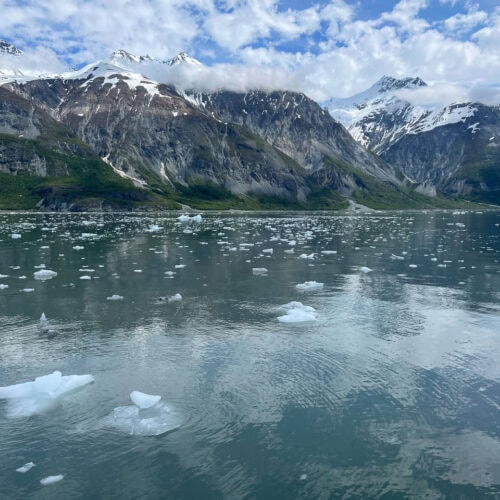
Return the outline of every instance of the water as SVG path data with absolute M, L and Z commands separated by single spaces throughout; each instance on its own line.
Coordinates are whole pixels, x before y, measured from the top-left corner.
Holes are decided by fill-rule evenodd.
M 341 216 L 321 215 L 204 215 L 201 223 L 180 224 L 175 217 L 113 214 L 0 214 L 0 275 L 0 283 L 9 286 L 0 290 L 0 386 L 23 382 L 59 369 L 64 375 L 92 374 L 96 381 L 65 400 L 54 410 L 20 419 L 7 418 L 7 401 L 0 401 L 0 498 L 234 499 L 241 498 L 500 498 L 500 212 L 414 212 Z M 129 404 L 132 389 L 158 395 L 181 419 L 180 427 L 157 437 L 128 435 L 108 424 L 112 409 Z M 316 322 L 280 323 L 283 305 L 295 300 L 315 308 Z M 59 274 L 48 281 L 35 280 L 33 274 L 41 264 Z M 295 285 L 309 281 L 323 282 L 324 287 L 302 292 Z M 42 487 L 40 479 L 63 473 L 64 480 Z M 44 311 L 51 330 L 41 332 L 38 321 Z M 15 469 L 32 460 L 37 465 L 23 475 Z M 184 299 L 169 303 L 166 298 L 178 292 Z M 266 268 L 264 275 L 254 275 L 251 268 Z M 124 300 L 106 300 L 115 293 Z

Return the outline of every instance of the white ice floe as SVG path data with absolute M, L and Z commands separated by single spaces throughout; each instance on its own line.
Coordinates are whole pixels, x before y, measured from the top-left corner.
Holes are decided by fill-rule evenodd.
M 332 255 L 337 254 L 337 251 L 335 250 L 323 250 L 322 249 L 321 254 L 326 255 Z
M 57 272 L 51 270 L 45 269 L 41 269 L 41 270 L 34 272 L 34 278 L 37 280 L 48 280 L 53 278 L 57 276 Z
M 324 284 L 319 282 L 313 281 L 306 281 L 306 282 L 299 284 L 296 285 L 296 288 L 303 291 L 315 290 L 323 288 Z
M 315 253 L 307 254 L 304 253 L 298 256 L 300 257 L 297 258 L 304 259 L 310 259 L 310 260 L 314 259 L 315 255 Z
M 72 247 L 74 248 L 72 249 L 77 250 L 83 250 L 84 248 L 83 246 L 77 245 Z
M 142 409 L 146 409 L 151 407 L 158 403 L 161 399 L 161 395 L 151 395 L 135 390 L 130 393 L 130 398 L 135 405 Z
M 252 273 L 255 275 L 261 275 L 259 276 L 267 275 L 268 271 L 268 269 L 266 268 L 252 268 Z
M 46 477 L 40 480 L 40 483 L 43 485 L 47 485 L 55 483 L 61 481 L 64 477 L 64 475 L 60 474 L 59 475 L 55 475 Z
M 17 472 L 24 473 L 28 472 L 29 470 L 35 466 L 35 463 L 31 462 L 29 462 L 16 469 Z
M 108 301 L 118 301 L 123 300 L 124 297 L 120 295 L 114 294 L 108 297 L 107 298 Z
M 6 289 L 9 288 L 9 285 L 4 284 L 0 284 L 0 290 Z
M 391 254 L 391 260 L 404 260 L 405 257 L 404 256 L 400 256 L 393 254 Z
M 359 271 L 365 273 L 365 274 L 373 271 L 372 269 L 365 266 L 363 266 L 359 268 Z
M 296 323 L 303 322 L 316 321 L 316 316 L 314 307 L 303 305 L 301 302 L 293 301 L 289 303 L 282 306 L 282 308 L 286 310 L 286 314 L 277 318 L 279 322 L 288 323 Z
M 16 233 L 12 233 L 11 236 L 12 239 L 19 239 L 21 238 L 21 234 Z
M 169 303 L 178 302 L 182 301 L 183 298 L 181 294 L 179 293 L 177 293 L 167 298 Z
M 187 215 L 182 215 L 178 217 L 177 218 L 177 219 L 180 223 L 185 224 L 192 222 L 199 223 L 202 221 L 202 216 L 199 214 L 196 215 L 191 217 Z
M 45 313 L 42 312 L 42 314 L 40 318 L 39 325 L 40 332 L 44 333 L 48 333 L 49 331 L 49 324 L 47 319 Z
M 34 292 L 35 289 L 33 288 L 25 288 L 21 290 L 22 292 L 29 293 Z
M 263 253 L 272 255 L 273 253 L 273 248 L 266 248 L 268 249 L 263 249 L 262 252 Z
M 82 277 L 81 275 L 79 279 L 82 280 L 90 280 L 92 279 L 91 276 L 87 275 L 83 275 Z
M 104 419 L 104 424 L 115 428 L 130 435 L 151 436 L 157 436 L 176 429 L 182 424 L 182 417 L 178 412 L 161 401 L 161 396 L 145 394 L 139 391 L 132 391 L 130 397 L 134 405 L 116 407 L 111 414 Z
M 94 381 L 94 378 L 90 375 L 74 375 L 64 376 L 58 371 L 52 372 L 54 373 L 38 377 L 33 381 L 2 387 L 0 387 L 0 399 L 7 399 L 7 417 L 12 418 L 26 417 L 49 410 L 57 406 L 61 402 L 63 398 L 80 390 L 86 385 Z

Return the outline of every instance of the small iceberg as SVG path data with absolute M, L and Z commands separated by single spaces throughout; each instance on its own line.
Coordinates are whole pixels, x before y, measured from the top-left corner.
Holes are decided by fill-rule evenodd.
M 7 399 L 7 418 L 13 418 L 28 417 L 54 408 L 66 397 L 79 391 L 85 386 L 93 382 L 94 378 L 90 375 L 74 375 L 64 376 L 58 371 L 52 372 L 54 373 L 38 377 L 33 381 L 2 387 L 0 387 L 0 399 Z
M 359 271 L 366 274 L 367 273 L 372 272 L 373 270 L 365 266 L 359 268 Z
M 57 272 L 51 270 L 45 269 L 41 269 L 41 270 L 34 272 L 34 278 L 37 280 L 48 280 L 53 278 L 57 276 Z
M 161 396 L 145 394 L 139 391 L 132 391 L 130 395 L 133 405 L 125 406 L 121 406 L 114 409 L 112 413 L 105 418 L 105 425 L 113 427 L 123 432 L 131 435 L 148 436 L 158 436 L 178 428 L 182 423 L 182 418 L 178 412 L 161 401 Z
M 46 317 L 45 313 L 42 312 L 39 323 L 39 329 L 41 333 L 49 333 L 50 329 L 49 327 L 49 323 Z
M 25 473 L 35 466 L 35 463 L 31 462 L 29 462 L 16 469 L 17 472 L 21 473 Z
M 314 307 L 303 305 L 301 302 L 293 301 L 289 303 L 282 306 L 282 308 L 286 310 L 286 314 L 277 318 L 279 322 L 288 323 L 298 323 L 303 322 L 316 321 L 316 315 Z
M 313 281 L 306 281 L 306 282 L 299 284 L 295 285 L 298 290 L 305 291 L 315 290 L 323 288 L 324 284 L 319 282 Z
M 267 275 L 268 271 L 268 269 L 266 268 L 252 268 L 252 273 L 255 275 L 259 276 L 263 276 Z
M 116 294 L 113 294 L 113 295 L 107 297 L 107 300 L 110 301 L 119 301 L 124 299 L 124 297 L 120 295 Z
M 197 223 L 201 223 L 202 219 L 202 215 L 198 214 L 192 217 L 191 217 L 187 215 L 182 215 L 176 218 L 182 224 L 187 224 L 191 222 Z
M 55 475 L 46 477 L 40 480 L 40 483 L 43 485 L 47 485 L 55 483 L 61 481 L 64 477 L 64 475 L 60 474 L 59 475 Z

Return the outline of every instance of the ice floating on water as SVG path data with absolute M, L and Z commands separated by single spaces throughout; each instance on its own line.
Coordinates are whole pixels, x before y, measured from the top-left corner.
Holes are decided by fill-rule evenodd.
M 28 472 L 29 470 L 35 466 L 35 463 L 31 462 L 29 462 L 16 469 L 17 472 L 24 473 Z
M 41 270 L 34 272 L 34 278 L 37 280 L 46 280 L 51 279 L 57 276 L 57 272 L 51 270 L 45 269 L 41 269 Z
M 39 481 L 43 485 L 47 485 L 55 483 L 61 481 L 64 477 L 64 475 L 60 474 L 59 475 L 55 475 L 46 477 Z
M 409 264 L 409 267 L 412 268 L 416 268 L 419 267 L 415 264 Z
M 364 266 L 359 269 L 359 270 L 364 273 L 368 273 L 373 271 L 373 270 L 365 266 Z
M 297 284 L 296 287 L 297 289 L 305 291 L 310 290 L 314 290 L 323 288 L 324 284 L 319 282 L 313 281 L 307 281 L 301 284 Z
M 177 293 L 172 296 L 168 297 L 168 301 L 169 303 L 182 301 L 183 298 L 181 294 L 179 293 Z
M 182 215 L 177 218 L 177 220 L 183 224 L 186 224 L 190 222 L 200 223 L 202 220 L 202 218 L 200 214 L 194 215 L 196 216 L 191 217 L 187 215 Z
M 16 233 L 12 233 L 11 236 L 12 239 L 17 239 L 21 238 L 21 234 Z
M 300 302 L 293 301 L 281 307 L 287 310 L 286 314 L 277 318 L 279 322 L 288 323 L 296 323 L 303 322 L 316 321 L 316 316 L 314 307 L 304 305 Z
M 148 395 L 138 391 L 132 391 L 130 397 L 135 405 L 117 407 L 105 420 L 105 424 L 131 435 L 152 436 L 157 436 L 176 429 L 181 425 L 182 419 L 179 413 L 161 401 L 161 396 Z
M 11 418 L 26 417 L 52 409 L 60 403 L 63 398 L 80 390 L 86 385 L 94 381 L 94 378 L 90 375 L 76 375 L 62 376 L 60 371 L 55 371 L 51 374 L 38 377 L 33 381 L 2 387 L 0 387 L 0 399 L 7 399 L 7 417 Z
M 268 271 L 268 269 L 266 268 L 252 268 L 252 273 L 255 275 L 267 275 Z
M 49 332 L 49 328 L 48 321 L 44 313 L 43 312 L 40 318 L 39 327 L 41 333 L 47 333 Z
M 142 409 L 146 409 L 151 407 L 158 403 L 161 399 L 161 396 L 157 395 L 150 395 L 136 390 L 130 393 L 130 398 L 135 405 Z
M 328 255 L 332 255 L 337 254 L 337 251 L 335 250 L 323 250 L 322 249 L 321 254 Z
M 0 285 L 0 290 L 4 289 L 9 288 L 9 285 L 1 284 Z
M 123 300 L 124 297 L 120 295 L 114 294 L 111 296 L 107 297 L 107 300 L 112 301 L 116 301 Z
M 84 248 L 83 246 L 77 245 L 72 247 L 74 248 L 72 249 L 77 250 L 83 250 Z
M 391 254 L 391 260 L 404 260 L 404 256 L 400 256 L 393 254 Z
M 303 259 L 310 259 L 310 260 L 314 259 L 315 255 L 314 253 L 308 254 L 302 253 L 304 254 L 298 255 L 300 256 L 297 258 Z

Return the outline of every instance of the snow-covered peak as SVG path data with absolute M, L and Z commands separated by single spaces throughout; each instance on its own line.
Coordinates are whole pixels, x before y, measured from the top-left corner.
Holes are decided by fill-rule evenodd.
M 125 82 L 130 89 L 134 90 L 138 87 L 142 87 L 151 95 L 161 94 L 158 89 L 158 82 L 152 80 L 137 72 L 130 71 L 107 61 L 102 61 L 90 64 L 79 70 L 66 73 L 60 76 L 64 80 L 86 80 L 82 85 L 86 86 L 96 79 L 103 78 L 103 84 L 117 85 L 120 82 Z
M 123 61 L 130 62 L 140 63 L 147 62 L 160 62 L 155 60 L 155 59 L 148 55 L 143 56 L 141 55 L 138 56 L 130 53 L 122 49 L 120 49 L 113 52 L 110 56 L 109 61 L 118 65 Z
M 188 64 L 197 66 L 201 66 L 203 64 L 202 63 L 185 52 L 181 52 L 178 54 L 173 58 L 166 62 L 169 66 L 173 66 L 179 64 Z
M 418 77 L 408 77 L 400 79 L 397 79 L 390 76 L 383 76 L 374 84 L 372 88 L 376 89 L 378 93 L 382 93 L 397 90 L 404 89 L 402 88 L 409 89 L 420 87 L 427 86 L 427 85 L 423 80 Z
M 23 52 L 12 44 L 4 40 L 0 40 L 0 54 L 7 54 L 17 56 L 21 55 Z

